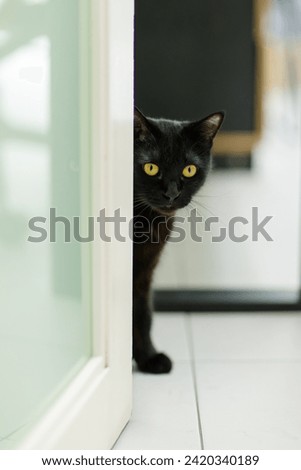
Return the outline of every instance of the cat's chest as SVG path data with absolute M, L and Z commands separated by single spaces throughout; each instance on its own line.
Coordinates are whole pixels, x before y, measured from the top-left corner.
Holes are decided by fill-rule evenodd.
M 154 269 L 158 262 L 163 248 L 171 233 L 172 227 L 172 219 L 162 216 L 154 220 L 151 219 L 147 220 L 140 217 L 136 217 L 136 231 L 134 227 L 134 278 L 136 279 L 136 283 L 140 284 L 137 280 L 141 278 L 143 280 L 142 285 L 145 280 L 145 276 L 150 280 Z
M 134 243 L 142 245 L 151 245 L 154 250 L 165 244 L 171 234 L 173 223 L 173 217 L 170 216 L 158 215 L 147 216 L 142 214 L 136 214 L 134 218 L 133 229 L 133 239 Z

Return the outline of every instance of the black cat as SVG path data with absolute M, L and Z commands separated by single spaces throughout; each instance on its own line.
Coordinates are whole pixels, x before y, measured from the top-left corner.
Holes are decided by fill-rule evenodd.
M 204 183 L 210 168 L 210 153 L 213 140 L 223 121 L 224 117 L 224 112 L 215 113 L 199 121 L 191 122 L 183 122 L 160 119 L 147 118 L 135 107 L 134 122 L 134 220 L 133 233 L 134 237 L 133 282 L 133 355 L 140 370 L 151 373 L 166 373 L 171 370 L 172 362 L 165 354 L 156 352 L 150 337 L 151 315 L 150 294 L 153 271 L 158 262 L 163 247 L 171 232 L 175 211 L 188 205 L 194 195 Z

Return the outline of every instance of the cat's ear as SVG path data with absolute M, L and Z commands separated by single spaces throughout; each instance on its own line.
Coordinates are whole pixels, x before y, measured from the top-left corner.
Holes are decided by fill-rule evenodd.
M 205 118 L 200 122 L 201 126 L 201 131 L 204 135 L 212 140 L 215 137 L 223 122 L 225 114 L 222 110 L 221 112 L 217 112 L 210 115 Z
M 223 122 L 225 115 L 226 114 L 222 111 L 213 113 L 199 121 L 194 122 L 189 125 L 194 131 L 198 131 L 199 135 L 211 141 L 213 140 L 221 126 Z
M 146 117 L 143 114 L 137 107 L 134 107 L 134 135 L 135 139 L 138 139 L 142 141 L 146 139 L 146 138 L 150 133 L 149 124 Z

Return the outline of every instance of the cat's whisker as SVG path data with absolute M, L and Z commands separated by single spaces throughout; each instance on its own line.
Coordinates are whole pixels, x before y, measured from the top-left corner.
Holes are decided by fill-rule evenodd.
M 195 196 L 194 194 L 194 198 L 200 199 L 204 199 L 216 197 L 216 198 L 220 196 L 215 196 L 211 195 L 213 196 L 206 195 L 202 195 L 204 194 L 200 195 L 196 194 Z
M 143 198 L 139 197 L 141 198 L 136 197 L 135 199 L 134 197 L 134 202 L 145 202 Z
M 189 203 L 188 207 L 187 205 L 188 216 L 191 216 L 191 211 L 192 211 L 194 207 L 192 203 Z
M 190 214 L 188 215 L 191 215 L 191 213 L 194 209 L 196 211 L 197 215 L 203 218 L 204 216 L 205 218 L 204 214 L 202 214 L 194 204 L 193 198 L 188 205 L 188 206 L 190 210 Z
M 215 217 L 217 217 L 219 221 L 220 222 L 224 224 L 226 224 L 226 222 L 223 217 L 219 216 L 211 211 L 206 207 L 201 204 L 200 202 L 196 201 L 194 201 L 194 203 L 199 204 L 202 208 L 206 210 L 212 215 Z
M 209 216 L 206 214 L 207 213 L 202 211 L 202 213 L 195 205 L 195 208 L 198 214 L 199 215 L 203 218 L 205 219 Z M 203 209 L 207 210 L 206 209 L 202 207 L 202 209 Z M 208 213 L 212 214 L 211 212 Z
M 203 202 L 206 201 L 207 198 L 205 196 L 201 196 L 195 195 L 194 194 L 193 199 L 199 202 Z
M 139 202 L 134 204 L 135 209 L 138 209 L 140 207 L 147 206 L 147 204 L 143 201 Z
M 137 210 L 140 214 L 141 212 L 141 211 L 145 209 L 146 206 L 144 205 L 145 204 L 141 205 L 137 207 L 136 206 L 134 211 L 137 212 Z
M 188 205 L 188 206 L 183 207 L 182 210 L 186 211 L 185 212 L 185 217 L 188 218 L 190 214 L 189 211 L 189 206 L 190 202 Z
M 138 217 L 142 215 L 144 211 L 145 213 L 146 209 L 148 209 L 152 210 L 152 208 L 148 205 L 145 203 L 144 206 L 141 211 L 138 212 L 140 213 L 135 216 Z
M 195 196 L 193 197 L 202 198 L 218 198 L 227 196 L 231 195 L 231 193 L 229 190 L 228 192 L 220 194 L 210 195 L 201 193 L 193 195 Z
M 207 207 L 199 201 L 198 201 L 194 199 L 193 198 L 193 203 L 196 204 L 197 204 L 203 209 L 210 213 L 212 215 L 216 217 L 218 216 Z
M 143 206 L 148 206 L 148 205 L 146 201 L 143 197 L 139 196 L 135 196 L 137 197 L 134 197 L 134 206 L 136 209 Z
M 134 198 L 134 202 L 145 202 L 145 199 L 141 196 L 135 196 Z

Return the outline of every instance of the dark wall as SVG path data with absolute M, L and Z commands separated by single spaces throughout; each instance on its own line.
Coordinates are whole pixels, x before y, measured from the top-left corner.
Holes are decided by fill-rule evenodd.
M 165 117 L 177 119 L 197 119 L 218 110 L 226 110 L 227 116 L 222 130 L 254 130 L 254 112 L 255 50 L 253 40 L 253 0 L 136 0 L 135 29 L 135 103 L 147 115 L 157 117 Z

